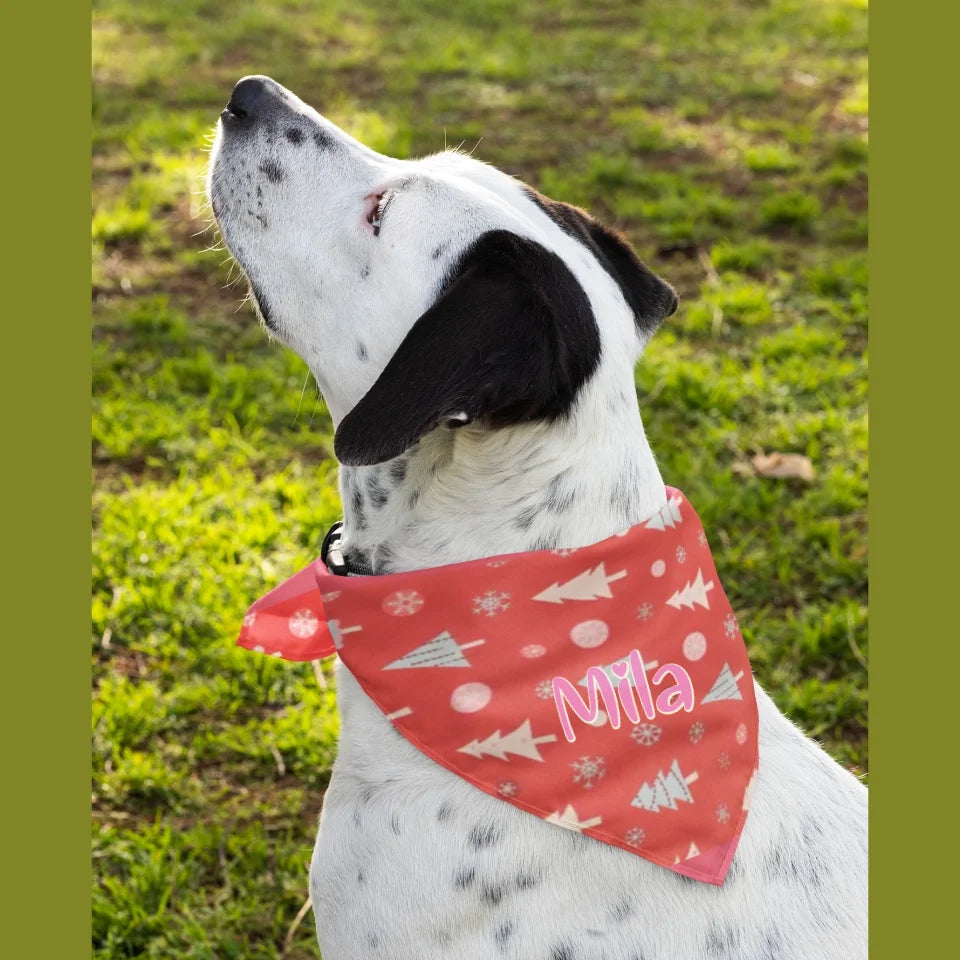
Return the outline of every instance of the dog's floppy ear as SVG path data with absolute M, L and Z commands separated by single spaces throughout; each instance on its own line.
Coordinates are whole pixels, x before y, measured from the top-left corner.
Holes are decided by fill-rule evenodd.
M 663 319 L 674 313 L 679 302 L 673 288 L 649 269 L 638 257 L 627 240 L 619 233 L 606 227 L 582 209 L 544 196 L 531 188 L 525 187 L 526 194 L 544 213 L 567 233 L 579 240 L 590 250 L 608 273 L 618 284 L 626 301 L 632 310 L 638 330 L 649 340 Z
M 342 421 L 335 435 L 335 453 L 342 464 L 367 466 L 396 457 L 441 423 L 459 426 L 483 417 L 495 428 L 534 419 L 552 419 L 568 411 L 578 390 L 598 365 L 600 351 L 599 332 L 586 293 L 560 258 L 539 244 L 504 230 L 488 232 L 469 248 L 449 276 L 436 302 L 416 321 L 373 386 Z

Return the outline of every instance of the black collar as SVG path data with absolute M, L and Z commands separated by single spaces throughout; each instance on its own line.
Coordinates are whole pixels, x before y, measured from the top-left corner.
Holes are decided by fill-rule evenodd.
M 373 575 L 374 571 L 364 557 L 345 558 L 341 551 L 340 546 L 343 524 L 342 520 L 334 523 L 325 535 L 321 549 L 321 560 L 332 574 L 340 576 L 366 576 Z

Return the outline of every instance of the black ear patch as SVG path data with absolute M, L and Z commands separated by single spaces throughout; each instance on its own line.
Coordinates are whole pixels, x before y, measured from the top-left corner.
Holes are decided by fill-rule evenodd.
M 447 278 L 435 303 L 416 321 L 373 386 L 342 421 L 335 435 L 335 452 L 342 464 L 371 465 L 396 457 L 441 423 L 458 425 L 484 417 L 495 428 L 532 420 L 557 418 L 570 410 L 579 389 L 599 365 L 600 335 L 587 296 L 563 260 L 539 244 L 506 231 L 487 232 L 465 252 Z
M 626 239 L 618 233 L 604 226 L 583 210 L 568 204 L 552 200 L 525 186 L 524 190 L 528 197 L 566 233 L 583 243 L 620 287 L 624 297 L 633 312 L 638 329 L 649 338 L 664 319 L 674 313 L 678 304 L 678 299 L 672 287 L 655 274 L 639 259 Z

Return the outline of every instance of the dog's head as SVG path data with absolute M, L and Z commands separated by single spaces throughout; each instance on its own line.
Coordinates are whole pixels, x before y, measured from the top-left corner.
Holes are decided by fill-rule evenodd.
M 578 209 L 544 198 L 509 175 L 454 150 L 413 161 L 395 160 L 367 149 L 269 77 L 246 77 L 238 83 L 219 121 L 207 191 L 225 242 L 245 272 L 263 324 L 309 363 L 337 425 L 334 449 L 343 464 L 374 464 L 396 457 L 436 428 L 478 422 L 491 429 L 566 415 L 607 357 L 632 366 L 657 325 L 676 308 L 676 294 L 638 259 L 624 239 Z

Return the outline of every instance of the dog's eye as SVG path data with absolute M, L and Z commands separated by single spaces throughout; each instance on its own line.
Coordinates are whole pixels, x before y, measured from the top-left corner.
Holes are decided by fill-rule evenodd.
M 386 207 L 389 202 L 390 196 L 389 192 L 385 192 L 377 196 L 377 204 L 368 216 L 368 221 L 371 225 L 375 236 L 379 234 L 382 218 Z

